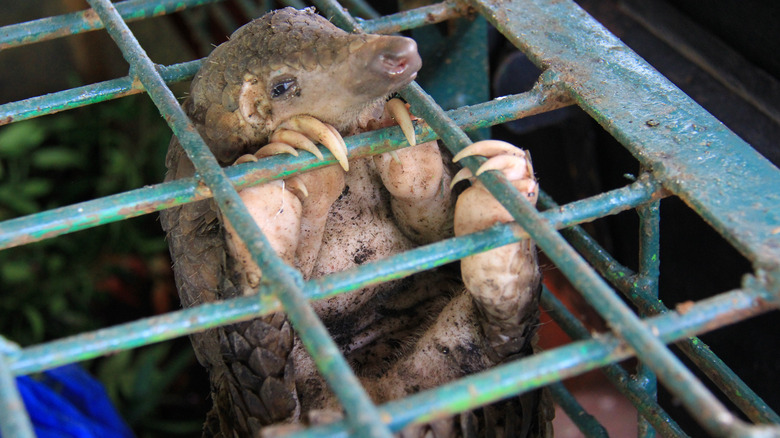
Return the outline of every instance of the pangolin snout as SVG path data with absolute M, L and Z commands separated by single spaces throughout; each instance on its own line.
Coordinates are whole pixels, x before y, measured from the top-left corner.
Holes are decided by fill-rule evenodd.
M 385 77 L 396 83 L 406 83 L 410 82 L 414 79 L 422 64 L 422 62 L 417 50 L 417 45 L 415 41 L 409 38 L 392 36 L 394 37 L 384 37 L 377 40 L 372 59 L 369 65 L 370 69 L 380 76 Z

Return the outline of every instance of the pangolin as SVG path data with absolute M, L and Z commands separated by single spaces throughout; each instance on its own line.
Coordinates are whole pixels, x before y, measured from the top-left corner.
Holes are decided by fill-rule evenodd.
M 286 8 L 268 13 L 240 28 L 208 57 L 194 79 L 183 107 L 222 166 L 281 153 L 312 153 L 323 159 L 315 143 L 322 143 L 340 163 L 240 191 L 241 198 L 279 256 L 309 279 L 352 267 L 449 236 L 469 233 L 512 219 L 478 181 L 454 199 L 451 185 L 472 175 L 464 170 L 454 176 L 436 142 L 415 145 L 409 114 L 401 101 L 387 98 L 414 79 L 422 64 L 414 41 L 404 37 L 345 33 L 311 10 Z M 531 341 L 537 325 L 540 276 L 533 243 L 528 240 L 464 259 L 461 264 L 463 282 L 446 268 L 312 303 L 373 400 L 379 403 L 414 393 L 531 353 Z M 191 336 L 199 362 L 209 370 L 213 402 L 204 427 L 203 437 L 270 436 L 277 432 L 337 417 L 341 409 L 281 312 Z M 168 209 L 161 214 L 162 225 L 167 234 L 179 293 L 184 307 L 254 293 L 263 275 L 210 199 Z M 530 436 L 545 432 L 545 413 L 538 411 L 536 393 L 453 418 L 405 428 L 400 434 L 409 437 L 501 436 Z M 524 151 L 506 143 L 490 141 L 474 144 L 456 156 L 480 155 L 490 157 L 480 170 L 499 170 L 534 203 L 537 189 L 530 162 Z M 342 136 L 392 124 L 397 117 L 413 147 L 373 157 L 349 160 Z M 194 168 L 174 136 L 167 155 L 167 181 L 194 175 Z

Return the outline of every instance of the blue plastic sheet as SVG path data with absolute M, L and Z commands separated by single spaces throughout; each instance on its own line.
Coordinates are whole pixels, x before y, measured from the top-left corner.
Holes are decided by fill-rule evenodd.
M 134 437 L 133 433 L 115 410 L 102 385 L 78 365 L 68 365 L 44 372 L 39 377 L 22 376 L 17 378 L 18 388 L 32 421 L 37 437 L 41 438 L 56 437 L 61 438 L 72 437 L 77 438 Z

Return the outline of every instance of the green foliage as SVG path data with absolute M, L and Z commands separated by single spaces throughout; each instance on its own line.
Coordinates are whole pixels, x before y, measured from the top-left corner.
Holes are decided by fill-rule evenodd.
M 159 290 L 167 290 L 173 296 L 166 242 L 154 214 L 102 226 L 15 248 L 0 251 L 0 334 L 22 345 L 28 345 L 113 325 L 171 309 L 160 309 Z M 164 174 L 164 158 L 171 132 L 147 96 L 138 95 L 49 116 L 16 123 L 0 128 L 0 221 L 162 182 Z M 140 436 L 192 435 L 199 430 L 204 414 L 202 406 L 181 408 L 190 416 L 165 416 L 160 409 L 171 411 L 176 402 L 184 402 L 170 386 L 177 385 L 185 367 L 198 367 L 187 339 L 174 344 L 166 343 L 95 360 L 92 365 L 124 416 Z M 174 309 L 178 307 L 176 297 L 169 297 Z
M 187 396 L 168 389 L 187 379 L 186 370 L 192 363 L 192 355 L 188 345 L 175 351 L 170 342 L 151 346 L 132 351 L 124 351 L 101 361 L 96 371 L 97 377 L 104 382 L 107 392 L 123 414 L 129 425 L 144 436 L 157 436 L 177 434 L 195 434 L 202 429 L 202 418 L 181 419 L 171 415 L 166 417 L 159 415 L 162 409 L 166 409 L 187 403 L 180 398 Z
M 136 96 L 50 116 L 12 124 L 0 130 L 0 221 L 135 188 L 160 181 L 164 173 L 164 155 L 170 132 L 145 96 Z M 93 312 L 111 300 L 97 287 L 106 263 L 101 261 L 120 255 L 135 254 L 147 259 L 166 252 L 166 246 L 155 217 L 149 216 L 105 226 L 0 252 L 0 284 L 2 292 L 0 303 L 0 317 L 0 333 L 24 345 L 96 328 L 107 322 L 94 318 Z

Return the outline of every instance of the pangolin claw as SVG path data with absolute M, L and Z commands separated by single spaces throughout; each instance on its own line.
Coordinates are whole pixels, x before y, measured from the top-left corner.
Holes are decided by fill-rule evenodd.
M 452 158 L 454 163 L 467 156 L 479 155 L 489 157 L 500 155 L 511 155 L 523 158 L 525 158 L 526 152 L 507 142 L 496 140 L 484 140 L 472 144 L 463 149 Z
M 405 103 L 401 100 L 397 98 L 392 98 L 385 105 L 387 111 L 400 126 L 410 146 L 416 146 L 416 141 L 415 132 L 410 113 Z
M 462 168 L 454 175 L 449 186 L 451 190 L 458 182 L 472 178 L 473 176 L 472 172 L 467 168 Z
M 236 159 L 234 163 L 235 164 L 240 164 L 250 162 L 254 162 L 258 161 L 258 159 L 255 155 L 249 154 L 245 154 Z
M 316 156 L 319 160 L 323 160 L 324 158 L 321 152 L 313 142 L 305 135 L 297 131 L 286 129 L 278 129 L 270 138 L 270 142 L 276 142 L 285 143 L 295 148 L 309 152 Z
M 302 179 L 297 177 L 292 177 L 284 181 L 287 187 L 287 188 L 295 194 L 298 198 L 302 200 L 308 196 L 308 191 Z
M 257 158 L 263 158 L 274 155 L 283 154 L 283 153 L 290 154 L 297 157 L 298 153 L 295 148 L 286 143 L 278 142 L 272 142 L 260 148 L 254 155 Z
M 489 158 L 486 162 L 481 165 L 475 174 L 478 176 L 487 171 L 492 170 L 497 170 L 502 171 L 509 180 L 515 180 L 523 178 L 532 173 L 530 162 L 525 151 L 516 147 L 509 143 L 497 140 L 485 140 L 474 143 L 463 149 L 453 157 L 453 163 L 469 156 L 484 156 Z M 468 176 L 462 175 L 460 171 L 453 179 L 453 184 L 461 180 L 466 179 L 472 176 L 470 172 Z
M 527 175 L 527 167 L 525 159 L 517 156 L 507 155 L 498 155 L 487 160 L 477 171 L 476 175 L 478 176 L 487 171 L 492 170 L 502 171 L 509 180 L 515 180 L 523 178 Z
M 311 116 L 305 115 L 298 115 L 292 117 L 281 124 L 280 128 L 286 130 L 296 131 L 324 145 L 334 156 L 344 170 L 348 172 L 349 166 L 346 147 L 343 140 L 336 130 L 321 121 Z
M 347 147 L 345 142 L 339 132 L 333 126 L 329 124 L 325 124 L 325 125 L 334 135 L 340 142 L 346 154 L 347 150 Z

